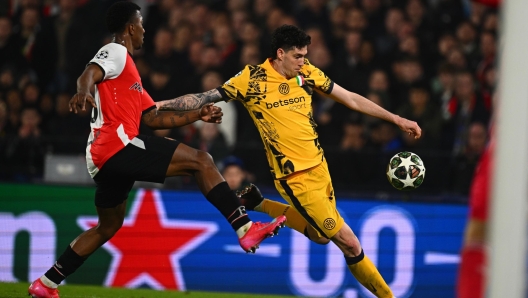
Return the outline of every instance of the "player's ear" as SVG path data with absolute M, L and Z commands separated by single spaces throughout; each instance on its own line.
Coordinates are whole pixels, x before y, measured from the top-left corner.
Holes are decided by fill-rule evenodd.
M 134 35 L 135 31 L 135 27 L 134 23 L 130 23 L 127 25 L 128 31 L 128 33 L 132 36 Z
M 277 57 L 280 61 L 281 60 L 284 58 L 285 52 L 282 48 L 279 48 L 277 51 Z

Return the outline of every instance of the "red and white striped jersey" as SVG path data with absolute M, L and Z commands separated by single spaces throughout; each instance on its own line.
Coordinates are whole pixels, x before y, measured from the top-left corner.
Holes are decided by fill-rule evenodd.
M 95 100 L 97 107 L 92 110 L 91 125 L 91 132 L 89 136 L 86 152 L 87 167 L 92 178 L 96 175 L 108 159 L 131 142 L 139 147 L 144 147 L 141 140 L 135 138 L 139 133 L 139 127 L 143 111 L 155 105 L 149 94 L 143 89 L 140 76 L 133 60 L 125 47 L 116 43 L 111 43 L 102 47 L 90 62 L 101 67 L 104 73 L 104 79 L 95 86 Z

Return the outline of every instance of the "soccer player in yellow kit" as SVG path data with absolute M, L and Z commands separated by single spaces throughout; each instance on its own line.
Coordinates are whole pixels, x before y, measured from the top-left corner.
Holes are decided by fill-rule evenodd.
M 275 216 L 284 214 L 287 218 L 287 225 L 320 244 L 326 244 L 331 240 L 340 248 L 343 253 L 350 271 L 358 281 L 378 297 L 394 297 L 392 292 L 374 265 L 364 253 L 357 237 L 339 214 L 327 165 L 322 149 L 319 143 L 312 108 L 312 95 L 315 91 L 327 96 L 351 109 L 392 122 L 402 130 L 417 138 L 421 137 L 421 130 L 417 123 L 400 117 L 389 112 L 360 95 L 347 91 L 335 83 L 305 58 L 311 38 L 305 32 L 292 25 L 283 25 L 272 33 L 272 57 L 258 65 L 248 65 L 239 73 L 218 88 L 202 93 L 185 95 L 177 98 L 156 103 L 158 110 L 191 110 L 211 102 L 238 100 L 246 107 L 259 131 L 265 147 L 267 157 L 277 190 L 290 205 L 262 198 L 257 188 L 252 194 L 259 193 L 258 203 L 245 207 Z

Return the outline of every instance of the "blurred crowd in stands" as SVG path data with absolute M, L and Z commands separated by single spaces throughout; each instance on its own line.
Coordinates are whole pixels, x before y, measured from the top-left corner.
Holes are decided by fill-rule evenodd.
M 133 55 L 142 78 L 143 86 L 157 102 L 189 93 L 203 92 L 217 87 L 240 71 L 247 64 L 260 64 L 269 56 L 270 33 L 281 24 L 294 24 L 304 29 L 313 38 L 306 57 L 337 83 L 404 117 L 417 121 L 423 130 L 423 137 L 417 141 L 408 137 L 391 124 L 351 111 L 329 99 L 315 96 L 313 105 L 320 141 L 325 150 L 336 189 L 364 191 L 391 190 L 383 172 L 390 157 L 400 151 L 409 150 L 421 156 L 427 169 L 426 180 L 420 189 L 425 193 L 451 193 L 465 195 L 476 163 L 487 142 L 487 131 L 496 84 L 495 62 L 497 49 L 498 11 L 468 0 L 290 0 L 135 0 L 141 7 L 146 32 L 144 48 Z M 75 114 L 69 112 L 68 101 L 75 92 L 77 78 L 100 47 L 111 41 L 104 22 L 104 13 L 114 0 L 12 0 L 0 6 L 0 181 L 28 182 L 42 180 L 45 154 L 65 154 L 84 155 L 91 111 Z M 239 103 L 220 103 L 225 112 L 222 125 L 199 123 L 177 129 L 152 132 L 142 126 L 142 133 L 172 137 L 211 154 L 222 170 L 224 159 L 249 173 L 244 179 L 261 184 L 271 184 L 271 177 L 258 133 L 245 109 Z

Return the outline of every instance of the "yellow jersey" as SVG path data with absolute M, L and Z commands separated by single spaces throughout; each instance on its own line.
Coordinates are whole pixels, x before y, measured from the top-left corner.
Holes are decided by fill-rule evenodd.
M 226 101 L 237 100 L 241 102 L 248 111 L 260 133 L 266 152 L 268 162 L 274 179 L 278 179 L 298 171 L 313 167 L 321 163 L 323 159 L 323 151 L 319 143 L 312 108 L 312 96 L 314 88 L 327 94 L 331 93 L 334 82 L 319 69 L 311 64 L 305 59 L 304 65 L 299 72 L 298 76 L 288 80 L 277 72 L 272 66 L 269 59 L 259 65 L 247 65 L 243 70 L 223 84 L 218 89 Z

